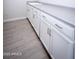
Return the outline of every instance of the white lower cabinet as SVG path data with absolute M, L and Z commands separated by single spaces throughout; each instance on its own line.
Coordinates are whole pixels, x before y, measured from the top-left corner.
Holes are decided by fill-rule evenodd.
M 40 20 L 39 14 L 40 12 L 34 8 L 33 9 L 33 22 L 34 28 L 38 36 L 39 36 L 39 32 Z
M 50 48 L 49 45 L 49 39 L 51 39 L 50 35 L 51 37 L 50 30 L 50 24 L 49 24 L 46 22 L 42 20 L 41 19 L 40 28 L 40 38 L 47 50 L 48 52 Z
M 69 26 L 61 22 L 56 21 L 56 19 L 48 17 L 46 14 L 42 13 L 35 9 L 30 7 L 30 5 L 28 11 L 29 11 L 28 16 L 29 19 L 36 32 L 40 38 L 40 39 L 44 45 L 48 52 L 52 58 L 53 59 L 53 58 L 56 59 L 74 59 L 74 40 L 72 40 L 68 37 L 73 37 L 71 35 L 75 32 L 74 31 L 73 28 L 69 28 Z M 66 35 L 66 32 L 68 32 L 67 37 L 65 34 L 64 36 L 63 31 Z M 62 30 L 58 30 L 61 28 L 62 26 Z M 52 20 L 50 23 L 49 20 Z M 53 25 L 49 24 L 52 23 L 53 23 Z M 75 37 L 71 38 L 74 39 L 74 38 Z M 71 33 L 72 31 L 73 33 Z
M 27 17 L 28 17 L 30 22 L 34 28 L 38 36 L 39 36 L 39 28 L 40 24 L 39 26 L 40 22 L 39 11 L 32 7 L 28 5 L 27 6 L 27 15 L 28 13 Z
M 40 38 L 42 42 L 46 48 L 49 54 L 51 55 L 52 59 L 54 58 L 55 59 L 74 59 L 74 54 L 73 56 L 74 52 L 74 41 L 69 38 L 66 36 L 60 31 L 56 28 L 55 28 L 54 24 L 53 26 L 47 21 L 45 20 L 51 19 L 46 16 L 42 14 L 40 26 Z M 43 18 L 43 16 L 44 16 L 44 17 Z M 63 30 L 64 30 L 64 29 L 63 28 Z
M 59 32 L 56 28 L 52 27 L 51 28 L 51 34 L 50 47 L 50 53 L 52 57 L 53 55 L 54 59 L 73 59 L 74 47 L 74 42 L 69 39 Z

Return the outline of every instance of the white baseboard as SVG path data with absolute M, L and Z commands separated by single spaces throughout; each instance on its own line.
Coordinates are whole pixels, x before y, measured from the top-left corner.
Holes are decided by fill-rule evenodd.
M 14 18 L 8 19 L 4 19 L 3 22 L 9 22 L 19 20 L 26 19 L 26 17 L 20 17 L 18 18 Z

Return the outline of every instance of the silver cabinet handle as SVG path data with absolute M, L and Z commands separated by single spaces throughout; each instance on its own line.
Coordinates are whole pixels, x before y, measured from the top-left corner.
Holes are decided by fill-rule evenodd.
M 47 31 L 47 33 L 50 37 L 51 35 L 51 29 L 48 28 Z
M 44 15 L 41 17 L 46 18 Z
M 33 17 L 34 18 L 35 18 L 37 14 L 36 10 L 35 12 L 34 10 Z
M 35 14 L 33 14 L 33 18 L 35 18 Z
M 55 26 L 61 29 L 64 29 L 62 27 L 57 24 L 55 24 Z

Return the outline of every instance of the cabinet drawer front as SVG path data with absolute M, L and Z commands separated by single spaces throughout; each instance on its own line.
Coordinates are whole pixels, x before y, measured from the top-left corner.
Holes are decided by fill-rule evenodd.
M 50 19 L 52 20 L 53 24 L 54 27 L 61 32 L 72 40 L 74 40 L 74 31 L 75 31 L 73 27 L 72 27 L 67 24 L 65 24 L 65 23 L 58 20 L 54 18 Z
M 74 40 L 74 30 L 75 32 L 74 27 L 72 27 L 69 25 L 61 21 L 50 16 L 46 14 L 42 13 L 42 19 L 48 22 L 50 23 L 48 24 L 50 24 L 56 28 L 61 32 L 72 40 Z

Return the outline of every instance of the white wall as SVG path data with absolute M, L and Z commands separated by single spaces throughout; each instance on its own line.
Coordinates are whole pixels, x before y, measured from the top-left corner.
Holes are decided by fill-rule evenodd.
M 26 12 L 26 1 L 30 1 L 30 0 L 3 0 L 3 18 L 4 20 L 7 20 L 7 19 L 12 19 L 12 18 L 20 18 L 20 17 L 26 17 L 27 14 L 27 12 Z M 32 1 L 32 0 L 31 1 Z

